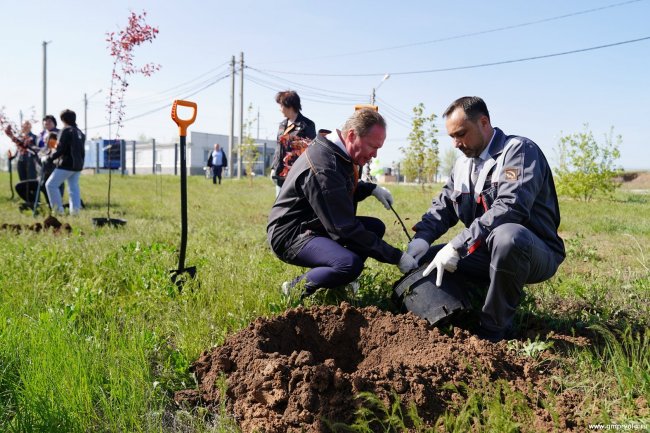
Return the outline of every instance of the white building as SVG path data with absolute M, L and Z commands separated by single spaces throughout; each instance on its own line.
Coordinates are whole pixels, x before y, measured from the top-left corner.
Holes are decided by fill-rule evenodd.
M 152 174 L 156 172 L 163 174 L 179 174 L 180 160 L 180 150 L 179 143 L 161 143 L 153 139 L 150 141 L 142 142 L 131 140 L 124 140 L 108 149 L 108 140 L 89 140 L 86 144 L 85 168 L 103 171 L 110 167 L 128 174 Z M 186 163 L 189 175 L 204 175 L 204 168 L 215 143 L 219 143 L 228 158 L 228 167 L 225 173 L 227 177 L 230 173 L 237 176 L 237 151 L 238 137 L 234 137 L 233 152 L 229 151 L 229 136 L 221 134 L 214 134 L 198 132 L 191 132 L 186 149 Z M 270 165 L 276 145 L 275 140 L 255 140 L 257 144 L 258 156 L 253 169 L 257 175 L 264 175 Z M 245 172 L 245 167 L 241 170 Z

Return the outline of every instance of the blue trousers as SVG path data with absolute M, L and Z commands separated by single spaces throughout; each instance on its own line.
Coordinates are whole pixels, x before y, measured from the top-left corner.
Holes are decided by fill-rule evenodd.
M 77 171 L 72 171 L 56 168 L 45 184 L 46 189 L 52 211 L 63 215 L 64 211 L 62 200 L 60 187 L 67 179 L 69 190 L 69 210 L 71 215 L 77 215 L 81 207 L 81 200 L 80 195 L 79 180 L 81 172 Z
M 306 279 L 306 292 L 311 293 L 319 288 L 332 288 L 352 282 L 360 275 L 363 269 L 364 263 L 367 258 L 356 253 L 327 237 L 315 237 L 306 244 L 290 263 L 295 265 L 312 268 L 298 279 Z M 357 218 L 367 230 L 371 231 L 381 238 L 385 232 L 385 224 L 377 218 L 361 216 Z
M 521 300 L 524 285 L 545 281 L 555 274 L 563 258 L 554 252 L 538 237 L 528 229 L 519 224 L 509 223 L 495 228 L 480 247 L 471 254 L 459 260 L 456 272 L 471 279 L 474 284 L 482 282 L 487 289 L 487 294 L 480 313 L 481 326 L 492 333 L 503 333 L 511 327 L 516 308 Z M 420 260 L 420 264 L 429 263 L 445 244 L 432 246 Z

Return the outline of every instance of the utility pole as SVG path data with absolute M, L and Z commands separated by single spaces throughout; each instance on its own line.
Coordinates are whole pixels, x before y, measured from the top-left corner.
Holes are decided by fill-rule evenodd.
M 47 113 L 47 44 L 51 43 L 51 41 L 42 41 L 43 51 L 43 117 L 45 117 Z
M 23 122 L 23 112 L 21 109 L 19 112 L 19 118 L 20 122 L 19 127 L 22 128 Z
M 232 162 L 232 152 L 234 144 L 234 126 L 235 104 L 234 93 L 235 95 L 235 57 L 233 54 L 231 61 L 231 95 L 230 126 L 229 142 L 228 151 L 228 159 L 230 162 L 230 169 L 228 174 L 231 178 L 234 170 Z
M 260 124 L 260 110 L 258 105 L 257 122 L 257 140 L 259 140 Z
M 240 51 L 240 130 L 238 151 L 237 155 L 238 159 L 238 179 L 241 179 L 242 163 L 242 156 L 241 147 L 243 143 L 244 127 L 243 115 L 244 109 L 244 53 Z
M 384 76 L 377 86 L 372 88 L 371 99 L 371 104 L 374 105 L 375 105 L 376 97 L 376 91 L 383 83 L 385 81 L 389 78 L 390 78 L 390 74 L 386 73 Z

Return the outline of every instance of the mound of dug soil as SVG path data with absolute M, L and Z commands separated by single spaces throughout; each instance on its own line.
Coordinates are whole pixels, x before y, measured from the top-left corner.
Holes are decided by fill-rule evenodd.
M 52 216 L 48 216 L 42 224 L 38 222 L 30 225 L 12 224 L 4 223 L 0 224 L 0 229 L 13 231 L 19 233 L 23 231 L 29 231 L 40 232 L 43 230 L 51 230 L 55 233 L 59 233 L 64 231 L 69 233 L 73 230 L 69 223 L 62 223 L 56 218 Z
M 226 409 L 234 416 L 244 432 L 258 431 L 270 433 L 331 431 L 322 420 L 351 423 L 356 409 L 361 404 L 354 396 L 363 391 L 374 393 L 387 404 L 393 392 L 398 394 L 403 404 L 415 403 L 422 418 L 430 423 L 461 398 L 451 385 L 490 383 L 498 379 L 505 380 L 510 388 L 523 394 L 532 413 L 535 427 L 544 431 L 553 431 L 551 414 L 537 403 L 550 383 L 549 363 L 519 356 L 504 342 L 495 344 L 481 340 L 464 331 L 455 328 L 453 337 L 446 336 L 423 320 L 411 314 L 394 315 L 372 307 L 358 309 L 344 303 L 340 307 L 326 306 L 289 310 L 282 315 L 271 319 L 258 319 L 247 328 L 229 337 L 224 345 L 203 353 L 193 366 L 200 389 L 179 391 L 174 398 L 179 405 L 198 405 L 217 410 L 222 397 L 217 383 L 222 374 L 227 378 Z M 560 427 L 567 430 L 577 426 L 572 414 L 571 396 L 557 398 Z

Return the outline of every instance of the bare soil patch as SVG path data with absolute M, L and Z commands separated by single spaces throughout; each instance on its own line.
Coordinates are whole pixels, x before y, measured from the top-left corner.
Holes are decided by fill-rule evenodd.
M 59 233 L 64 232 L 69 233 L 73 230 L 69 223 L 62 223 L 56 218 L 52 216 L 48 216 L 43 222 L 44 223 L 37 222 L 33 224 L 16 224 L 4 223 L 0 224 L 0 229 L 2 230 L 13 231 L 17 233 L 27 231 L 40 232 L 44 230 L 50 230 L 55 233 Z
M 622 188 L 626 190 L 650 190 L 650 172 L 627 172 L 622 175 L 619 179 L 620 182 L 622 182 Z
M 344 303 L 339 306 L 324 306 L 292 309 L 275 318 L 259 318 L 245 329 L 229 337 L 223 345 L 203 353 L 192 367 L 199 385 L 197 390 L 186 390 L 176 393 L 175 400 L 179 405 L 203 406 L 217 411 L 223 397 L 218 386 L 219 377 L 225 376 L 227 387 L 224 404 L 229 413 L 233 414 L 244 432 L 260 431 L 270 433 L 331 431 L 322 420 L 351 423 L 361 402 L 354 397 L 360 392 L 372 392 L 387 404 L 397 394 L 404 405 L 415 403 L 421 417 L 430 425 L 446 410 L 458 409 L 464 400 L 458 389 L 501 381 L 505 386 L 523 395 L 528 406 L 531 427 L 548 431 L 554 430 L 554 418 L 559 419 L 560 428 L 569 431 L 584 426 L 584 421 L 575 418 L 574 407 L 582 398 L 573 394 L 555 392 L 557 408 L 543 408 L 541 401 L 554 386 L 552 375 L 558 373 L 557 356 L 546 353 L 535 359 L 520 355 L 504 341 L 496 344 L 481 340 L 465 331 L 455 328 L 451 337 L 412 314 L 396 315 L 372 307 L 356 308 Z

